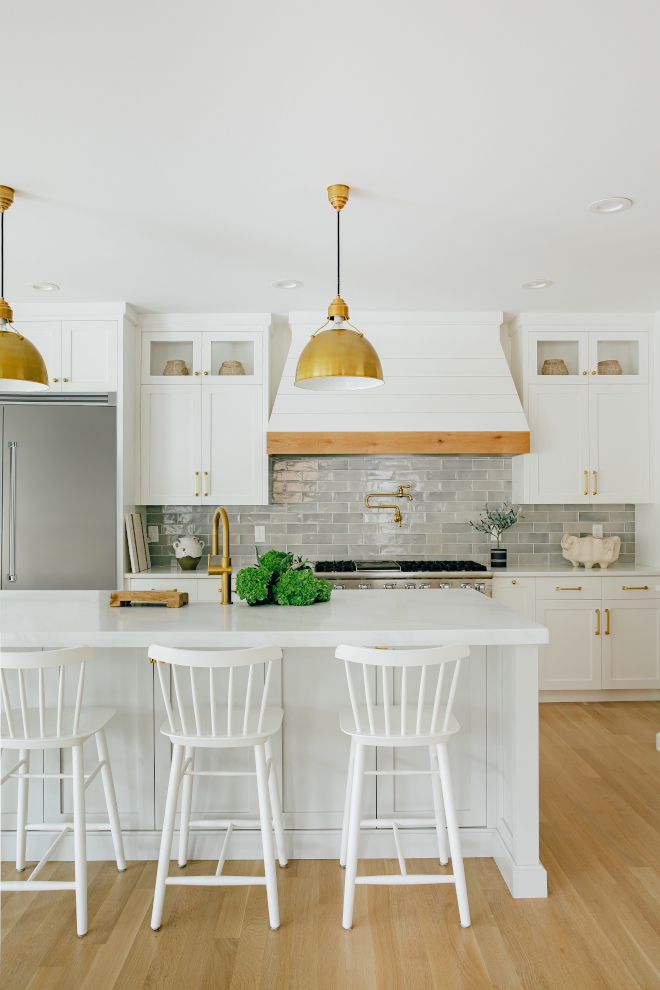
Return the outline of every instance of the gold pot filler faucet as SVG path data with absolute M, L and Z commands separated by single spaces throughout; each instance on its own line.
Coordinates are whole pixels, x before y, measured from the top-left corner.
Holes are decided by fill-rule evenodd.
M 401 527 L 402 517 L 399 506 L 385 505 L 371 506 L 369 500 L 372 497 L 384 497 L 407 498 L 412 500 L 412 495 L 402 490 L 405 488 L 410 488 L 410 485 L 399 486 L 398 493 L 371 493 L 366 496 L 365 503 L 367 507 L 377 509 L 395 509 L 394 522 L 398 522 L 400 528 Z
M 214 513 L 212 528 L 212 555 L 209 555 L 207 574 L 212 575 L 221 575 L 221 589 L 222 597 L 221 601 L 222 605 L 232 604 L 231 591 L 231 575 L 232 571 L 231 560 L 229 556 L 230 536 L 228 516 L 224 507 L 218 507 Z M 222 517 L 222 554 L 220 566 L 211 560 L 218 557 L 218 530 L 220 517 Z

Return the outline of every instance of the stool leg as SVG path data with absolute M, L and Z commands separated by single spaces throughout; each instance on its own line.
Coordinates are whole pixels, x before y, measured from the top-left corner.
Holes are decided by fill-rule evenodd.
M 254 746 L 259 807 L 268 905 L 271 930 L 277 930 L 280 924 L 277 885 L 271 816 L 271 812 L 269 804 L 267 767 L 265 749 L 263 743 Z
M 178 864 L 181 869 L 187 865 L 189 834 L 189 824 L 191 815 L 192 795 L 194 777 L 190 776 L 184 776 L 182 787 L 182 795 L 180 821 Z M 195 751 L 194 747 L 185 747 L 184 762 L 190 757 L 192 761 L 187 769 L 194 770 Z
M 17 824 L 16 845 L 16 872 L 24 872 L 26 864 L 26 845 L 27 833 L 26 829 L 28 808 L 28 796 L 29 778 L 18 777 L 18 786 Z M 27 774 L 29 770 L 29 750 L 19 750 L 19 760 L 26 760 L 26 764 L 20 768 L 20 774 Z
M 353 772 L 354 768 L 355 752 L 355 738 L 351 737 L 350 753 L 349 758 L 343 819 L 341 840 L 340 859 L 340 866 L 345 869 L 348 841 L 348 831 L 350 811 Z
M 352 789 L 350 807 L 350 814 L 344 895 L 343 918 L 342 922 L 344 929 L 352 929 L 355 888 L 355 881 L 357 873 L 359 835 L 360 831 L 363 780 L 364 771 L 365 753 L 365 746 L 356 742 L 352 783 Z
M 166 879 L 168 874 L 176 811 L 177 806 L 184 747 L 180 745 L 173 745 L 172 759 L 163 825 L 151 923 L 152 929 L 156 930 L 160 929 L 166 886 Z
M 81 937 L 87 933 L 87 870 L 86 847 L 86 827 L 83 749 L 82 745 L 72 747 L 74 843 L 76 898 L 77 935 Z
M 279 864 L 283 868 L 288 865 L 288 860 L 286 855 L 282 814 L 281 802 L 273 749 L 272 738 L 268 737 L 265 746 L 266 759 L 270 765 L 268 776 L 270 800 Z
M 461 846 L 453 793 L 453 789 L 447 748 L 446 744 L 438 744 L 437 749 L 440 774 L 447 826 L 450 851 L 461 925 L 463 927 L 469 927 L 471 923 Z
M 435 745 L 431 745 L 429 748 L 431 770 L 434 771 L 431 775 L 431 779 L 438 845 L 439 851 L 439 860 L 442 865 L 446 865 L 448 861 L 447 843 L 446 836 L 446 826 L 439 773 L 437 750 Z
M 104 728 L 95 734 L 98 756 L 100 761 L 104 761 L 104 765 L 101 770 L 102 779 L 112 838 L 118 870 L 122 872 L 126 870 L 126 865 L 121 828 L 113 779 Z

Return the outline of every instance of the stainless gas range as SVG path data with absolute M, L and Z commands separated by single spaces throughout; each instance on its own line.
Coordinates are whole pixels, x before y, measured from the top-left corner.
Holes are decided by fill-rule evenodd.
M 371 560 L 367 561 L 316 561 L 315 571 L 318 576 L 327 579 L 335 590 L 406 589 L 438 589 L 465 588 L 474 589 L 492 598 L 492 573 L 485 566 L 472 561 L 450 561 Z

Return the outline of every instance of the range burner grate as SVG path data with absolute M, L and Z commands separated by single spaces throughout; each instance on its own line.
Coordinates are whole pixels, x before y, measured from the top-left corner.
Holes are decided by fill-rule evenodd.
M 488 569 L 485 565 L 472 561 L 461 560 L 457 561 L 450 560 L 432 561 L 427 560 L 371 561 L 338 561 L 316 561 L 315 566 L 316 573 L 331 573 L 354 572 L 358 570 L 399 570 L 403 572 L 422 572 L 426 573 L 437 572 L 472 572 L 487 571 Z

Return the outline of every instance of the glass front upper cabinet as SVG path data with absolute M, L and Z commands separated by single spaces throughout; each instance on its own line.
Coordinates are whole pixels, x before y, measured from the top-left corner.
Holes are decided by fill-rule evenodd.
M 200 331 L 150 331 L 142 333 L 142 384 L 189 384 L 193 381 L 218 383 L 230 385 L 259 384 L 263 383 L 263 351 L 261 330 L 225 329 L 221 331 L 208 330 Z
M 646 331 L 584 331 L 537 331 L 529 334 L 529 379 L 534 382 L 548 384 L 586 383 L 595 379 L 602 383 L 605 379 L 613 384 L 647 383 L 648 379 L 648 340 Z

